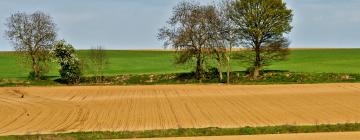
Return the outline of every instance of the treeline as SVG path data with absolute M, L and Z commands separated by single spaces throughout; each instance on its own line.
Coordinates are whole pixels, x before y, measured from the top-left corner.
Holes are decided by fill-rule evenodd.
M 187 1 L 181 2 L 173 8 L 173 13 L 166 26 L 160 29 L 159 38 L 165 41 L 164 46 L 174 48 L 178 53 L 176 64 L 183 64 L 191 62 L 195 62 L 195 69 L 196 77 L 200 82 L 204 79 L 206 71 L 210 70 L 206 67 L 215 60 L 217 63 L 217 70 L 222 80 L 222 69 L 227 69 L 227 82 L 230 82 L 231 62 L 233 48 L 242 48 L 242 52 L 235 56 L 236 58 L 249 66 L 250 78 L 254 79 L 258 79 L 262 68 L 269 65 L 274 61 L 284 60 L 288 54 L 289 40 L 283 36 L 290 32 L 292 28 L 291 23 L 293 15 L 291 10 L 287 8 L 285 3 L 281 0 L 227 0 L 217 4 L 207 5 L 202 5 L 196 2 L 189 2 Z
M 6 23 L 7 29 L 5 33 L 6 37 L 11 41 L 17 54 L 22 62 L 27 66 L 31 66 L 31 71 L 29 74 L 29 80 L 43 80 L 50 67 L 50 63 L 55 61 L 60 65 L 59 73 L 62 79 L 60 79 L 62 83 L 71 84 L 76 84 L 80 82 L 85 67 L 91 71 L 95 76 L 97 81 L 101 83 L 102 77 L 102 72 L 107 63 L 107 59 L 104 48 L 101 46 L 93 47 L 88 56 L 87 61 L 81 60 L 79 58 L 76 54 L 75 48 L 64 40 L 57 40 L 57 30 L 56 25 L 51 17 L 48 14 L 38 11 L 31 14 L 20 12 L 13 14 L 8 18 Z
M 172 14 L 166 26 L 160 29 L 158 36 L 159 39 L 165 41 L 164 46 L 175 49 L 177 53 L 175 64 L 194 64 L 194 78 L 201 82 L 207 77 L 206 74 L 212 73 L 213 68 L 209 67 L 215 63 L 215 68 L 220 80 L 223 81 L 223 74 L 225 70 L 227 74 L 226 81 L 230 84 L 231 70 L 231 62 L 234 57 L 243 63 L 248 65 L 249 79 L 258 79 L 264 66 L 267 66 L 276 61 L 284 60 L 288 54 L 289 41 L 284 35 L 291 32 L 292 10 L 286 7 L 286 3 L 281 0 L 227 0 L 216 4 L 202 5 L 200 3 L 185 1 L 178 3 L 173 9 Z M 5 33 L 6 37 L 12 42 L 15 50 L 22 58 L 26 58 L 26 64 L 30 64 L 31 68 L 29 79 L 36 80 L 40 80 L 49 70 L 49 66 L 50 62 L 54 61 L 58 63 L 60 67 L 59 71 L 62 82 L 69 84 L 76 84 L 80 82 L 85 67 L 92 70 L 97 82 L 101 82 L 105 76 L 103 72 L 108 62 L 104 49 L 101 45 L 92 49 L 85 61 L 79 59 L 75 52 L 75 48 L 70 44 L 63 40 L 57 40 L 56 25 L 50 16 L 42 12 L 38 11 L 31 14 L 20 12 L 13 14 L 8 18 L 6 23 L 7 29 Z M 241 51 L 234 56 L 232 52 L 234 48 L 241 48 Z

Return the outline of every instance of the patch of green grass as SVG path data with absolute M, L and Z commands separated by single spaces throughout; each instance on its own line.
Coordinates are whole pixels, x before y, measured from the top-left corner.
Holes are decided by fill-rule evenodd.
M 14 52 L 0 52 L 0 79 L 15 80 L 27 80 L 30 71 L 31 71 L 29 66 L 24 65 L 26 64 L 20 63 L 23 60 L 21 60 L 16 56 Z M 58 76 L 58 74 L 57 65 L 53 63 L 50 65 L 50 69 L 48 74 L 46 75 L 53 76 Z
M 108 58 L 109 63 L 104 71 L 105 75 L 109 75 L 130 74 L 145 74 L 154 73 L 152 74 L 167 73 L 188 72 L 188 70 L 182 66 L 177 66 L 173 64 L 175 55 L 175 52 L 169 51 L 129 51 L 108 50 L 106 53 Z M 84 50 L 78 52 L 79 56 L 85 60 L 89 52 L 90 51 Z
M 271 66 L 267 69 L 278 70 L 287 70 L 292 72 L 323 73 L 360 73 L 360 49 L 316 49 L 312 50 L 293 50 L 290 55 L 288 61 L 278 62 Z
M 202 128 L 176 129 L 160 130 L 138 131 L 111 132 L 82 132 L 64 133 L 56 134 L 34 135 L 12 136 L 6 136 L 0 137 L 0 139 L 7 140 L 27 140 L 50 139 L 77 139 L 82 140 L 105 139 L 116 139 L 139 138 L 149 138 L 172 137 L 185 137 L 208 136 L 220 136 L 243 135 L 250 135 L 273 134 L 281 134 L 304 133 L 332 132 L 349 132 L 360 131 L 360 123 L 349 123 L 347 124 L 319 125 L 295 126 L 290 125 L 276 126 L 254 127 L 230 128 Z
M 360 49 L 315 49 L 313 50 L 292 50 L 287 61 L 279 62 L 274 63 L 272 66 L 265 68 L 269 70 L 285 70 L 293 72 L 322 73 L 360 73 Z M 179 73 L 188 72 L 192 70 L 189 66 L 173 65 L 175 52 L 169 51 L 128 51 L 111 50 L 106 51 L 109 58 L 109 63 L 104 72 L 106 76 L 112 76 L 126 74 L 148 74 Z M 30 70 L 18 63 L 16 57 L 10 52 L 0 52 L 0 79 L 26 79 Z M 50 71 L 47 75 L 50 76 L 58 76 L 58 66 L 52 63 Z M 234 60 L 233 60 L 232 69 L 235 71 L 241 71 L 246 68 Z M 84 50 L 78 51 L 79 57 L 85 59 L 89 51 Z M 92 73 L 87 72 L 85 75 L 89 76 Z

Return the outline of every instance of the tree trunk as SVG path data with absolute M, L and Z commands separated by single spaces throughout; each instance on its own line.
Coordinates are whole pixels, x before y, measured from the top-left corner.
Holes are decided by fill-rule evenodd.
M 252 75 L 254 80 L 257 80 L 260 75 L 260 73 L 261 67 L 259 67 L 255 66 L 253 70 L 253 71 Z
M 261 58 L 260 54 L 261 56 L 260 52 L 261 54 L 260 50 L 261 52 L 260 48 L 260 44 L 256 44 L 255 50 L 255 54 L 256 56 L 253 70 L 252 74 L 252 78 L 256 80 L 256 78 L 257 80 L 260 74 L 261 66 Z
M 202 77 L 203 74 L 202 71 L 203 73 L 202 66 L 202 61 L 203 61 L 200 53 L 197 57 L 199 58 L 197 58 L 196 67 L 196 77 L 198 81 L 199 79 L 199 83 L 203 83 L 202 82 L 203 75 Z
M 227 66 L 228 64 L 227 69 L 227 84 L 230 84 L 230 59 L 228 58 L 226 59 L 228 59 L 227 62 L 228 60 L 227 64 L 228 62 Z
M 33 63 L 32 66 L 34 76 L 35 80 L 38 80 L 39 79 L 39 75 L 38 77 L 39 73 L 37 69 L 36 63 Z
M 223 77 L 222 70 L 219 70 L 219 76 L 221 83 L 223 81 Z
M 230 62 L 231 60 L 232 46 L 230 43 L 229 53 L 227 57 L 227 84 L 230 84 L 230 78 L 231 66 Z
M 31 58 L 32 60 L 32 67 L 35 80 L 40 80 L 40 73 L 39 66 L 36 61 L 36 59 L 32 54 Z
M 218 69 L 220 82 L 222 82 L 223 78 L 222 71 L 222 66 L 220 61 L 218 64 Z
M 222 82 L 223 80 L 222 65 L 223 61 L 222 63 L 222 57 L 220 53 L 221 52 L 216 51 L 216 55 L 217 59 L 216 57 L 217 65 L 217 69 L 219 76 L 218 74 L 219 78 L 219 82 Z

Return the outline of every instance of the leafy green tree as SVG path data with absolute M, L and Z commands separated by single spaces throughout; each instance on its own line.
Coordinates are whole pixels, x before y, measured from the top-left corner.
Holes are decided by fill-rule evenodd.
M 168 26 L 161 28 L 159 35 L 159 39 L 165 40 L 165 47 L 170 46 L 176 50 L 179 55 L 178 56 L 176 62 L 178 64 L 183 64 L 195 60 L 196 65 L 195 71 L 196 77 L 200 82 L 204 79 L 204 75 L 206 71 L 206 67 L 207 60 L 211 58 L 214 51 L 213 47 L 216 47 L 215 42 L 216 44 L 218 33 L 215 26 L 220 22 L 215 7 L 210 5 L 200 5 L 199 3 L 187 2 L 181 2 L 174 8 L 172 16 L 168 22 Z
M 63 81 L 68 84 L 75 84 L 80 82 L 80 80 L 82 73 L 81 61 L 78 58 L 75 53 L 75 51 L 74 47 L 70 44 L 67 43 L 63 40 L 56 42 L 53 52 L 53 53 L 61 67 L 59 71 L 62 81 Z
M 245 61 L 251 63 L 252 67 L 250 69 L 252 78 L 257 79 L 260 74 L 260 70 L 265 66 L 270 65 L 274 61 L 284 60 L 288 54 L 288 50 L 289 42 L 284 36 L 284 34 L 289 33 L 292 29 L 291 23 L 293 15 L 291 9 L 286 8 L 286 3 L 281 0 L 236 0 L 231 3 L 230 19 L 235 23 L 236 27 L 236 34 L 238 35 L 241 45 L 247 49 L 240 57 Z
M 52 48 L 56 38 L 56 26 L 51 17 L 43 12 L 38 11 L 31 14 L 22 13 L 20 12 L 13 14 L 8 18 L 6 23 L 7 29 L 5 32 L 6 37 L 13 43 L 15 50 L 22 58 L 26 58 L 27 61 L 23 62 L 29 62 L 32 70 L 29 77 L 31 77 L 38 81 L 42 77 L 44 73 L 48 72 L 48 63 L 51 59 L 50 55 L 50 51 Z

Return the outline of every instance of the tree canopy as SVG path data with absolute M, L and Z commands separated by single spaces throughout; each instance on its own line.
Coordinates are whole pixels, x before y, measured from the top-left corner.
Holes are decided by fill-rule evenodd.
M 13 14 L 8 18 L 6 23 L 7 29 L 5 33 L 6 37 L 12 42 L 16 51 L 19 54 L 23 55 L 30 61 L 32 70 L 31 74 L 33 75 L 35 79 L 39 79 L 43 74 L 45 72 L 47 72 L 47 63 L 50 59 L 50 52 L 56 39 L 56 25 L 53 21 L 51 17 L 43 12 L 37 11 L 37 12 L 30 14 L 20 12 Z
M 201 81 L 204 77 L 204 73 L 206 70 L 205 65 L 208 59 L 214 51 L 214 47 L 221 47 L 217 43 L 220 39 L 218 38 L 219 33 L 217 27 L 221 22 L 214 6 L 210 5 L 200 5 L 199 3 L 187 2 L 181 2 L 174 8 L 172 16 L 168 22 L 168 26 L 161 29 L 160 28 L 159 39 L 165 40 L 165 47 L 169 46 L 175 49 L 179 54 L 176 61 L 177 64 L 182 64 L 186 63 L 195 59 L 196 63 L 195 74 L 196 72 L 196 78 Z
M 235 23 L 236 27 L 236 33 L 238 34 L 239 40 L 242 46 L 249 49 L 240 58 L 252 64 L 251 70 L 253 78 L 257 78 L 259 76 L 259 72 L 262 67 L 268 65 L 273 61 L 276 61 L 285 59 L 288 53 L 289 41 L 284 36 L 284 34 L 289 33 L 292 28 L 291 24 L 293 15 L 292 10 L 287 8 L 285 3 L 281 0 L 237 0 L 232 2 L 232 6 L 230 14 L 231 20 Z
M 63 40 L 56 42 L 54 49 L 52 53 L 57 59 L 57 60 L 61 67 L 59 71 L 62 81 L 68 84 L 75 84 L 80 82 L 80 80 L 82 73 L 81 61 L 78 58 L 75 53 L 75 49 L 72 45 L 67 43 Z

